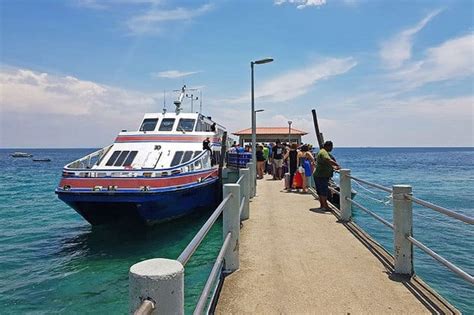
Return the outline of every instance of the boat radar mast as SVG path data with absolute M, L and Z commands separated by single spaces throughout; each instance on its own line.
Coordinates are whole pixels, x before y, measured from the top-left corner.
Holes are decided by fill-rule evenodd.
M 176 107 L 175 111 L 177 115 L 178 114 L 180 113 L 182 109 L 181 106 L 183 98 L 185 97 L 186 85 L 183 85 L 182 89 L 181 87 L 181 92 L 177 100 L 174 101 L 174 104 Z M 180 90 L 175 90 L 178 91 Z

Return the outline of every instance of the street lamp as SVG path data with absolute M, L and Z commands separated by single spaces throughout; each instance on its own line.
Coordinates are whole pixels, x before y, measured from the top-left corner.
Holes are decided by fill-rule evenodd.
M 275 59 L 271 58 L 265 58 L 263 59 L 257 60 L 255 61 L 251 61 L 250 66 L 251 64 L 251 117 L 252 139 L 252 162 L 255 168 L 256 168 L 257 163 L 256 162 L 256 116 L 254 100 L 254 65 L 256 64 L 258 65 L 272 62 Z M 255 188 L 257 183 L 256 179 L 256 175 L 254 178 L 254 186 Z
M 288 139 L 288 143 L 290 146 L 291 142 L 291 127 L 292 121 L 288 121 L 289 128 Z
M 263 110 L 265 109 L 258 109 L 254 111 L 255 114 L 261 112 L 265 111 Z M 255 117 L 255 127 L 256 125 L 256 115 Z M 254 142 L 256 143 L 256 138 L 255 141 L 251 141 Z M 256 133 L 255 131 L 255 135 L 256 137 Z

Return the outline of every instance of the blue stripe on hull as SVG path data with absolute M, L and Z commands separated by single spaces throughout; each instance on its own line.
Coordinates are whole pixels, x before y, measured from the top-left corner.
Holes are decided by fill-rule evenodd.
M 76 193 L 72 192 L 58 193 L 58 197 L 74 209 L 92 225 L 110 224 L 126 220 L 151 224 L 169 220 L 180 217 L 201 209 L 207 210 L 216 206 L 220 198 L 218 195 L 218 181 L 190 188 L 155 193 L 151 192 L 123 193 L 118 194 L 108 193 Z

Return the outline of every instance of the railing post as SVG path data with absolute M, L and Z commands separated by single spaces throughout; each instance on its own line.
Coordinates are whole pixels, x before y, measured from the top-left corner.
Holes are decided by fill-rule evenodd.
M 241 194 L 241 200 L 243 196 L 244 198 L 245 196 L 245 203 L 243 207 L 242 214 L 240 220 L 245 220 L 249 219 L 249 196 L 250 198 L 249 190 L 250 186 L 249 185 L 250 177 L 248 168 L 244 168 L 246 169 L 239 169 L 239 177 L 241 176 L 245 176 L 243 181 L 242 181 L 240 186 Z
M 143 300 L 148 298 L 153 300 L 155 304 L 155 308 L 152 314 L 184 314 L 184 268 L 182 264 L 175 260 L 158 258 L 143 261 L 133 265 L 130 269 L 129 274 L 129 313 L 132 314 L 139 308 Z
M 350 169 L 342 169 L 339 171 L 340 185 L 340 200 L 341 220 L 346 222 L 351 220 L 352 214 L 352 203 L 346 198 L 351 199 L 351 178 L 349 177 L 351 172 Z
M 412 201 L 404 197 L 405 194 L 412 194 L 412 187 L 408 185 L 394 185 L 392 194 L 393 196 L 393 214 L 394 236 L 394 270 L 396 274 L 412 275 L 414 271 L 413 264 L 413 245 L 407 238 L 407 236 L 412 236 Z
M 250 193 L 251 198 L 255 197 L 256 195 L 256 188 L 254 184 L 256 179 L 256 166 L 252 163 L 254 162 L 248 162 L 247 164 L 247 168 L 249 168 L 250 172 L 250 179 L 251 177 L 250 188 L 251 188 Z
M 233 194 L 223 212 L 223 232 L 224 240 L 229 231 L 232 235 L 228 249 L 224 256 L 224 271 L 229 273 L 239 269 L 239 246 L 240 224 L 239 210 L 240 200 L 239 201 L 240 193 L 240 185 L 236 184 L 225 184 L 223 191 L 224 199 L 229 194 Z

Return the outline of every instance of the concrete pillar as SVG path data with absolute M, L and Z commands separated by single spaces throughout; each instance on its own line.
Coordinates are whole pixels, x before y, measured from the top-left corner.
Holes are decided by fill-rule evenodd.
M 227 251 L 224 256 L 224 262 L 225 260 L 224 268 L 225 272 L 233 272 L 239 268 L 239 247 L 240 225 L 239 209 L 240 203 L 239 196 L 240 198 L 240 185 L 236 184 L 225 184 L 223 191 L 224 199 L 229 194 L 233 194 L 223 212 L 223 233 L 224 239 L 229 232 L 232 232 L 230 243 Z
M 345 198 L 351 198 L 351 188 L 350 169 L 342 169 L 339 171 L 340 185 L 340 204 L 341 216 L 341 220 L 346 222 L 351 220 L 352 214 L 352 203 Z
M 155 308 L 152 314 L 184 314 L 184 268 L 182 264 L 175 260 L 158 258 L 143 261 L 133 265 L 130 269 L 129 274 L 129 313 L 132 314 L 139 308 L 143 300 L 149 298 L 155 302 Z
M 251 188 L 250 193 L 251 198 L 255 197 L 256 195 L 256 187 L 254 183 L 256 182 L 256 167 L 252 162 L 248 162 L 250 163 L 247 163 L 247 169 L 248 167 L 250 171 L 251 185 L 250 183 Z
M 412 187 L 408 185 L 393 185 L 393 214 L 394 236 L 394 265 L 395 273 L 407 275 L 412 275 L 414 271 L 413 264 L 413 244 L 407 240 L 406 236 L 412 236 L 412 201 L 404 197 L 404 194 L 412 194 Z
M 243 175 L 246 175 L 240 185 L 241 197 L 242 200 L 242 197 L 245 197 L 245 203 L 243 207 L 242 214 L 240 220 L 245 220 L 249 219 L 249 199 L 250 195 L 249 191 L 250 187 L 250 177 L 249 170 L 250 169 L 247 168 L 243 169 L 239 169 L 239 177 Z

